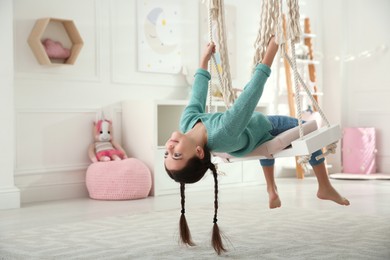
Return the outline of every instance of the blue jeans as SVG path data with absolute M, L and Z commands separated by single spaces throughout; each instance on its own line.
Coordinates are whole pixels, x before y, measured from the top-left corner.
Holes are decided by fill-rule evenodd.
M 298 119 L 292 117 L 286 116 L 280 116 L 276 115 L 278 116 L 267 116 L 268 120 L 271 122 L 273 129 L 269 131 L 271 135 L 276 136 L 285 131 L 295 127 L 298 126 Z M 316 151 L 311 155 L 311 159 L 309 161 L 310 165 L 312 166 L 320 164 L 324 162 L 324 158 L 319 159 L 321 160 L 316 160 L 316 157 L 322 154 L 322 153 L 321 149 Z M 275 162 L 275 159 L 261 159 L 260 162 L 261 166 L 273 166 Z

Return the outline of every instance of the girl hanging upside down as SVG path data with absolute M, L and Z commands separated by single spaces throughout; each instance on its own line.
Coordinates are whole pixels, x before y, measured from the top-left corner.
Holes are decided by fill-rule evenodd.
M 170 138 L 166 143 L 166 148 L 164 164 L 167 172 L 170 177 L 180 184 L 181 200 L 180 236 L 183 244 L 194 246 L 185 217 L 184 197 L 185 183 L 194 183 L 200 180 L 209 168 L 213 173 L 215 185 L 214 211 L 212 245 L 219 255 L 226 250 L 222 242 L 217 223 L 218 197 L 218 184 L 216 167 L 211 161 L 211 151 L 228 153 L 236 157 L 241 157 L 251 152 L 257 147 L 277 135 L 298 125 L 298 120 L 294 118 L 285 116 L 267 116 L 255 111 L 257 105 L 262 94 L 264 86 L 271 72 L 271 66 L 279 47 L 271 37 L 265 55 L 261 63 L 257 65 L 251 79 L 233 105 L 223 113 L 206 113 L 205 109 L 210 75 L 208 71 L 208 62 L 215 51 L 215 43 L 209 43 L 205 49 L 200 62 L 200 67 L 196 73 L 190 99 L 181 117 L 180 126 L 182 132 L 173 132 Z M 318 188 L 317 197 L 324 200 L 331 200 L 341 205 L 349 205 L 349 201 L 338 193 L 330 183 L 325 165 L 324 159 L 316 160 L 316 156 L 321 155 L 323 151 L 319 150 L 311 155 L 310 163 L 318 180 Z M 263 169 L 267 185 L 267 190 L 269 194 L 269 208 L 276 208 L 282 206 L 274 179 L 274 159 L 261 159 L 260 163 Z

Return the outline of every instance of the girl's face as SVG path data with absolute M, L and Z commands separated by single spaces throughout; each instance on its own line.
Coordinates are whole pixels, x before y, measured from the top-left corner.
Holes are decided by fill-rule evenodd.
M 165 167 L 170 170 L 181 170 L 187 163 L 189 159 L 195 156 L 201 156 L 203 149 L 199 146 L 197 146 L 195 142 L 190 138 L 184 134 L 177 132 L 173 132 L 171 136 L 168 140 L 165 145 L 166 150 L 164 156 Z

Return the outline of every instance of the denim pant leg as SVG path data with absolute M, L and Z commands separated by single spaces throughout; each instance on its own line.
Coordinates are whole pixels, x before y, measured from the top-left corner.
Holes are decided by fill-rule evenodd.
M 309 161 L 310 165 L 313 166 L 318 165 L 324 162 L 325 160 L 326 159 L 322 158 L 318 160 L 316 160 L 316 157 L 323 154 L 321 149 L 320 149 L 316 151 L 311 155 L 311 159 Z
M 268 120 L 270 121 L 273 128 L 270 132 L 273 136 L 276 136 L 285 131 L 295 127 L 298 126 L 298 119 L 292 117 L 286 116 L 281 116 L 277 115 L 275 116 L 267 116 Z M 324 160 L 322 157 L 320 160 L 316 160 L 317 156 L 322 154 L 322 150 L 317 150 L 317 151 L 313 153 L 309 162 L 312 166 L 317 165 L 323 162 Z M 273 166 L 275 162 L 275 159 L 260 159 L 260 162 L 261 166 Z

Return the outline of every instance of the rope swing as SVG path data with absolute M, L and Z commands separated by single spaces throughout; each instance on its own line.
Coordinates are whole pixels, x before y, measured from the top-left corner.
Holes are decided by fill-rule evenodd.
M 254 44 L 255 52 L 253 59 L 252 70 L 261 62 L 265 54 L 268 43 L 271 37 L 275 35 L 275 42 L 279 45 L 281 54 L 288 62 L 292 69 L 293 73 L 295 93 L 295 101 L 297 108 L 297 112 L 299 132 L 299 139 L 304 140 L 304 131 L 302 125 L 302 115 L 300 89 L 302 87 L 321 116 L 328 129 L 331 125 L 299 73 L 296 62 L 295 43 L 300 42 L 302 32 L 300 26 L 300 15 L 299 11 L 298 0 L 286 0 L 287 11 L 284 15 L 282 8 L 283 4 L 282 0 L 262 0 L 261 15 L 259 30 Z M 214 41 L 212 33 L 213 27 L 213 22 L 215 23 L 218 37 L 218 48 L 221 58 L 221 72 L 218 68 L 216 60 L 212 55 L 213 64 L 217 73 L 224 101 L 227 107 L 234 102 L 235 94 L 232 87 L 228 54 L 225 23 L 224 16 L 224 0 L 203 0 L 207 1 L 209 14 L 209 41 Z M 323 153 L 320 157 L 323 157 L 331 153 L 334 154 L 337 146 L 338 139 L 327 144 Z M 310 158 L 311 154 L 300 156 L 298 162 L 305 168 Z M 209 85 L 209 110 L 212 104 L 211 90 L 211 79 Z M 286 19 L 286 32 L 283 28 L 284 16 Z M 288 53 L 287 43 L 290 47 Z M 211 60 L 209 66 L 211 69 Z

